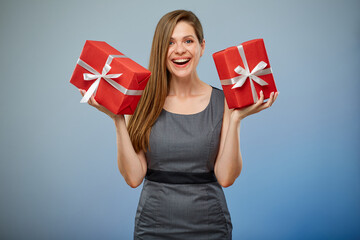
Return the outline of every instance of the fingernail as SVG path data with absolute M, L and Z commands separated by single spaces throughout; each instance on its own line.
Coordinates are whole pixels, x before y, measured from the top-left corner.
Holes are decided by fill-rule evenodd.
M 260 93 L 262 94 L 263 92 L 261 89 Z

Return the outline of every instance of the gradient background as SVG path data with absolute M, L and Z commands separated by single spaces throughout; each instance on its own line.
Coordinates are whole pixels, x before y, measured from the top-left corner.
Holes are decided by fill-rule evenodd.
M 158 21 L 166 12 L 180 8 L 195 11 L 203 24 L 206 41 L 206 50 L 198 68 L 200 79 L 214 86 L 221 87 L 211 55 L 212 53 L 254 38 L 264 38 L 280 96 L 271 108 L 245 119 L 241 124 L 241 147 L 244 164 L 242 173 L 233 186 L 224 189 L 234 226 L 233 239 L 360 239 L 360 158 L 359 71 L 360 1 L 134 1 L 0 1 L 0 67 L 1 73 L 0 102 L 1 106 L 0 131 L 0 239 L 132 239 L 135 213 L 142 185 L 134 190 L 127 185 L 118 171 L 116 157 L 115 128 L 111 119 L 85 104 L 80 104 L 81 95 L 69 81 L 85 40 L 104 40 L 142 65 L 147 66 L 154 29 Z

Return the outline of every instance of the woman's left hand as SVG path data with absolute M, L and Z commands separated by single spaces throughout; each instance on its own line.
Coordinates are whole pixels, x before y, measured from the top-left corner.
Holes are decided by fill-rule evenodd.
M 279 92 L 273 93 L 275 92 L 271 92 L 270 96 L 267 102 L 264 103 L 264 96 L 263 91 L 260 91 L 260 97 L 257 102 L 250 106 L 239 109 L 233 109 L 232 113 L 231 114 L 231 118 L 234 118 L 234 120 L 239 122 L 246 117 L 259 112 L 270 107 L 275 101 L 279 93 Z

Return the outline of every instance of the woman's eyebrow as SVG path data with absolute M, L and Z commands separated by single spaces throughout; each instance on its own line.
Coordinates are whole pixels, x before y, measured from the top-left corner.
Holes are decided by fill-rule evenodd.
M 183 39 L 186 38 L 190 37 L 195 38 L 193 35 L 187 35 L 183 37 Z M 172 38 L 171 36 L 170 40 L 174 40 L 173 36 Z

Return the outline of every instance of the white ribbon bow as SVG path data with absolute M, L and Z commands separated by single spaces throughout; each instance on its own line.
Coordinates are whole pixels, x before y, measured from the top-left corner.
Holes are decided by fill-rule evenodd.
M 263 61 L 260 61 L 250 73 L 244 50 L 242 45 L 239 45 L 238 48 L 240 55 L 241 58 L 243 62 L 245 69 L 240 66 L 240 65 L 235 68 L 234 71 L 240 75 L 231 79 L 221 80 L 221 84 L 224 85 L 230 85 L 234 84 L 233 88 L 231 89 L 237 88 L 243 86 L 243 85 L 248 78 L 249 78 L 251 87 L 252 94 L 254 102 L 255 103 L 258 99 L 255 87 L 253 81 L 257 83 L 262 86 L 268 85 L 269 84 L 262 79 L 258 77 L 264 75 L 271 74 L 272 72 L 271 68 L 264 68 L 268 65 Z
M 84 68 L 88 71 L 92 73 L 93 74 L 85 73 L 83 74 L 84 78 L 84 80 L 88 80 L 87 81 L 96 79 L 96 80 L 90 87 L 86 92 L 82 99 L 81 99 L 80 103 L 87 103 L 90 98 L 96 91 L 99 85 L 101 79 L 105 80 L 116 89 L 123 93 L 123 94 L 130 95 L 140 95 L 142 94 L 142 90 L 130 90 L 125 88 L 113 80 L 111 79 L 120 77 L 123 73 L 113 74 L 107 74 L 110 70 L 111 69 L 110 65 L 114 57 L 123 58 L 128 58 L 124 55 L 109 55 L 109 56 L 102 70 L 101 74 L 85 62 L 83 61 L 79 58 L 77 62 L 77 64 Z

